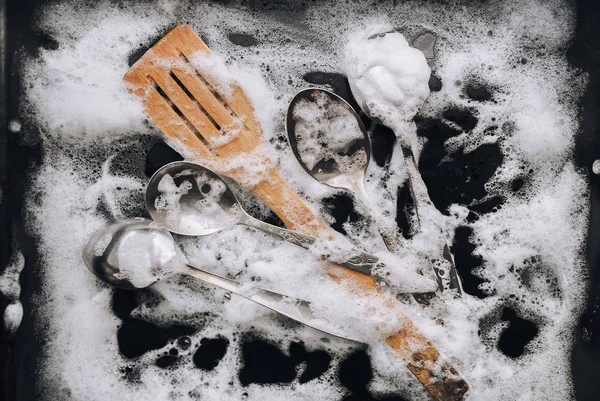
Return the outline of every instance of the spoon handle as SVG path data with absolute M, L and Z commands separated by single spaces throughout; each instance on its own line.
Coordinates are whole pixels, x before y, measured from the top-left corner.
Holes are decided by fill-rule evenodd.
M 435 291 L 439 283 L 419 275 L 413 275 L 408 281 L 415 285 L 408 290 L 407 288 L 401 289 L 391 285 L 389 281 L 380 276 L 374 274 L 374 271 L 385 269 L 386 265 L 380 258 L 372 254 L 365 252 L 353 247 L 347 247 L 339 248 L 334 242 L 321 239 L 316 237 L 282 228 L 266 223 L 247 215 L 240 219 L 240 223 L 259 229 L 278 238 L 282 239 L 312 251 L 319 250 L 317 254 L 323 259 L 328 260 L 351 270 L 370 276 L 374 277 L 378 285 L 382 289 L 393 288 L 400 293 L 419 293 Z
M 240 223 L 260 230 L 275 237 L 289 242 L 303 248 L 308 249 L 318 241 L 318 238 L 313 236 L 279 227 L 264 222 L 247 215 L 246 215 L 241 219 Z
M 336 253 L 335 250 L 324 241 L 316 237 L 298 232 L 289 230 L 275 226 L 249 216 L 246 216 L 241 223 L 261 230 L 273 236 L 284 240 L 306 249 L 310 248 L 318 242 L 323 244 L 322 248 L 326 251 L 330 250 L 329 254 L 320 254 L 321 257 L 337 263 L 342 266 L 360 273 L 373 276 L 373 269 L 377 267 L 383 267 L 384 265 L 377 256 L 361 251 L 355 248 L 344 249 L 344 253 L 352 256 L 341 260 L 337 260 L 340 255 L 336 254 L 336 260 L 331 260 L 331 253 Z
M 433 204 L 429 196 L 427 187 L 419 171 L 415 157 L 411 148 L 407 146 L 401 146 L 402 153 L 405 161 L 405 164 L 415 207 L 417 218 L 417 233 L 421 230 L 423 214 L 426 209 L 429 209 L 436 213 L 440 213 Z M 444 279 L 448 282 L 448 288 L 456 290 L 461 297 L 463 293 L 463 287 L 455 265 L 454 258 L 449 248 L 448 238 L 446 242 L 440 245 L 443 249 L 443 256 L 450 265 L 448 279 Z M 439 282 L 444 281 L 434 268 L 434 272 Z
M 310 302 L 290 297 L 271 291 L 254 286 L 250 287 L 245 286 L 238 282 L 209 272 L 188 264 L 186 264 L 185 274 L 192 276 L 204 282 L 226 290 L 270 309 L 282 315 L 308 326 L 328 334 L 347 340 L 361 342 L 350 337 L 325 322 L 314 317 L 310 308 Z

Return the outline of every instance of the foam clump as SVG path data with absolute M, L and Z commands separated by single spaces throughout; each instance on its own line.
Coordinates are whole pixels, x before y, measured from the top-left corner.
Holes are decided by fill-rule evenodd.
M 392 26 L 376 24 L 351 35 L 344 53 L 344 63 L 353 95 L 362 108 L 371 116 L 394 130 L 401 141 L 407 145 L 414 145 L 414 139 L 407 136 L 412 120 L 429 94 L 428 82 L 431 72 L 424 55 L 420 50 L 411 47 L 401 33 L 394 30 Z
M 12 120 L 8 122 L 8 130 L 14 133 L 18 133 L 20 132 L 22 127 L 21 123 L 17 120 Z
M 25 260 L 21 252 L 16 250 L 11 259 L 0 276 L 0 294 L 9 301 L 3 313 L 2 326 L 6 332 L 6 336 L 10 338 L 15 334 L 21 322 L 23 315 L 23 308 L 20 299 L 21 290 L 19 278 L 25 264 Z
M 317 92 L 310 95 L 312 100 L 302 99 L 294 106 L 292 117 L 295 122 L 295 135 L 298 153 L 305 166 L 311 171 L 320 163 L 333 159 L 340 173 L 350 173 L 361 168 L 367 164 L 367 152 L 362 148 L 355 152 L 350 157 L 346 154 L 354 142 L 364 139 L 364 135 L 355 116 L 348 110 L 345 105 L 332 99 L 324 93 Z
M 229 198 L 229 190 L 224 182 L 219 177 L 208 171 L 186 169 L 173 176 L 166 174 L 160 180 L 157 187 L 159 194 L 154 201 L 154 207 L 159 214 L 161 223 L 169 227 L 176 227 L 175 231 L 188 233 L 192 235 L 204 235 L 224 229 L 236 224 L 241 211 L 237 204 L 221 204 L 223 196 L 228 203 L 236 200 Z M 183 196 L 188 197 L 185 202 L 180 201 Z M 179 186 L 175 183 L 174 178 L 181 182 Z M 181 181 L 182 177 L 188 178 Z
M 116 278 L 130 282 L 135 288 L 145 288 L 171 272 L 177 260 L 178 253 L 172 240 L 163 233 L 139 230 L 127 233 L 118 239 L 118 246 L 107 256 L 107 260 L 119 268 L 119 272 L 115 274 Z

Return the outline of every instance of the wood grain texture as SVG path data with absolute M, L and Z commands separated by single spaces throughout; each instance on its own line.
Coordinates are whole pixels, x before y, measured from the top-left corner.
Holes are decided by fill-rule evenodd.
M 211 77 L 196 70 L 190 62 L 204 53 L 210 55 L 210 50 L 189 26 L 181 25 L 172 30 L 135 63 L 124 78 L 132 92 L 141 99 L 150 118 L 162 132 L 169 143 L 180 149 L 185 146 L 193 158 L 220 174 L 227 176 L 252 189 L 282 220 L 288 228 L 314 235 L 327 235 L 329 229 L 284 180 L 266 158 L 261 159 L 262 131 L 254 116 L 254 111 L 243 91 L 237 86 L 233 87 L 229 96 L 215 89 L 220 86 Z M 450 363 L 443 359 L 431 343 L 400 310 L 398 303 L 390 299 L 389 306 L 396 309 L 399 320 L 405 322 L 402 330 L 386 339 L 387 344 L 400 356 L 410 370 L 436 400 L 456 401 L 465 399 L 469 387 Z M 383 296 L 378 290 L 374 278 L 331 264 L 327 266 L 328 274 L 336 281 L 349 286 L 362 296 L 368 295 Z M 259 181 L 255 179 L 257 158 L 263 166 Z

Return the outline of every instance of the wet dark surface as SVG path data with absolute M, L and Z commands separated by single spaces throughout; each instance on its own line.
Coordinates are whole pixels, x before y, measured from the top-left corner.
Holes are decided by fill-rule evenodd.
M 485 87 L 479 84 L 469 84 L 466 88 L 466 93 L 469 98 L 476 101 L 487 101 L 492 99 L 492 95 L 489 90 Z
M 600 393 L 600 383 L 596 374 L 600 369 L 600 288 L 600 248 L 597 244 L 600 233 L 600 177 L 590 172 L 592 162 L 600 156 L 600 25 L 598 21 L 600 14 L 600 3 L 593 0 L 578 1 L 578 21 L 575 39 L 567 54 L 570 63 L 588 73 L 589 80 L 586 92 L 581 102 L 581 129 L 576 141 L 576 163 L 588 172 L 591 188 L 591 212 L 588 233 L 587 260 L 589 267 L 589 288 L 586 309 L 580 318 L 577 328 L 576 343 L 572 353 L 572 370 L 577 398 L 583 400 L 597 400 Z
M 343 194 L 337 194 L 332 197 L 323 199 L 323 204 L 324 204 L 335 221 L 331 226 L 333 228 L 337 231 L 343 234 L 347 234 L 342 225 L 347 222 L 356 222 L 361 219 L 361 215 L 354 210 L 354 202 L 352 197 L 342 193 Z
M 222 337 L 218 337 L 216 338 L 204 338 L 200 341 L 200 345 L 194 354 L 193 360 L 195 367 L 208 371 L 213 370 L 225 355 L 229 344 L 229 339 Z
M 485 281 L 473 273 L 473 270 L 481 267 L 482 263 L 482 258 L 471 254 L 476 247 L 469 240 L 473 230 L 467 226 L 463 226 L 456 229 L 454 239 L 454 243 L 452 247 L 452 251 L 455 256 L 456 267 L 462 280 L 464 291 L 468 294 L 482 299 L 487 297 L 487 294 L 477 287 Z
M 192 327 L 179 324 L 173 324 L 168 327 L 160 327 L 152 323 L 131 317 L 130 314 L 137 305 L 135 291 L 116 289 L 113 295 L 113 310 L 116 316 L 123 320 L 117 332 L 117 336 L 120 352 L 125 356 L 129 358 L 134 358 L 142 355 L 151 350 L 161 349 L 169 343 L 169 341 L 193 334 L 196 330 Z
M 503 157 L 498 144 L 485 144 L 468 153 L 461 148 L 451 155 L 451 159 L 445 159 L 448 155 L 444 143 L 448 139 L 462 133 L 440 120 L 416 118 L 418 134 L 429 139 L 423 150 L 419 164 L 419 168 L 430 193 L 431 200 L 440 211 L 445 212 L 452 203 L 470 205 L 484 199 L 488 194 L 484 186 L 502 163 Z
M 453 107 L 448 109 L 443 112 L 443 117 L 448 120 L 454 123 L 467 132 L 472 130 L 477 125 L 478 121 L 473 112 L 468 109 L 458 108 Z
M 26 258 L 26 269 L 21 276 L 22 298 L 25 314 L 15 339 L 0 338 L 1 400 L 40 400 L 41 395 L 35 385 L 39 350 L 45 345 L 34 333 L 31 296 L 40 290 L 36 275 L 38 257 L 35 241 L 23 229 L 23 198 L 29 183 L 28 176 L 40 162 L 42 149 L 33 141 L 31 146 L 21 144 L 19 135 L 5 131 L 7 121 L 18 116 L 20 83 L 17 52 L 34 56 L 39 48 L 54 50 L 60 45 L 47 33 L 30 29 L 35 1 L 6 1 L 7 18 L 6 65 L 10 74 L 5 75 L 1 103 L 0 184 L 5 195 L 0 208 L 0 270 L 5 265 L 16 243 Z M 420 168 L 435 205 L 444 212 L 452 202 L 470 206 L 470 222 L 502 206 L 503 198 L 485 191 L 484 185 L 504 160 L 497 145 L 484 145 L 466 155 L 462 148 L 442 163 L 447 153 L 443 145 L 447 139 L 471 130 L 477 123 L 476 103 L 473 110 L 457 109 L 448 104 L 440 119 L 417 119 L 418 134 L 430 139 L 421 156 Z M 243 360 L 238 379 L 244 384 L 305 382 L 318 379 L 333 368 L 342 385 L 349 391 L 344 400 L 404 400 L 398 395 L 373 396 L 367 389 L 372 373 L 368 352 L 360 349 L 336 364 L 325 350 L 307 351 L 302 343 L 293 343 L 287 350 L 248 333 L 241 346 Z M 187 363 L 201 371 L 213 369 L 228 352 L 231 340 L 219 337 L 201 340 L 197 345 L 188 337 L 198 329 L 175 322 L 165 328 L 131 317 L 130 313 L 137 304 L 132 292 L 117 289 L 113 296 L 113 311 L 122 321 L 116 334 L 121 353 L 132 360 L 131 365 L 119 368 L 124 378 L 133 382 L 140 379 L 135 357 L 171 344 L 165 354 L 157 356 L 155 364 L 166 369 L 177 363 Z M 600 385 L 596 377 L 600 367 L 600 253 L 592 240 L 600 236 L 600 177 L 590 174 L 592 208 L 588 238 L 587 260 L 590 266 L 590 284 L 587 306 L 579 321 L 572 357 L 572 371 L 577 400 L 598 400 Z M 597 130 L 600 117 L 600 13 L 598 3 L 592 0 L 579 1 L 578 22 L 575 40 L 567 54 L 571 63 L 589 74 L 588 90 L 582 101 L 582 128 L 576 142 L 576 158 L 578 165 L 587 170 L 600 153 Z M 503 309 L 488 321 L 482 321 L 482 327 L 501 320 L 508 324 L 498 339 L 497 348 L 509 357 L 520 358 L 544 326 L 525 317 L 515 305 L 515 300 L 507 300 Z M 487 295 L 477 287 L 483 281 L 472 272 L 482 265 L 482 260 L 471 254 L 475 246 L 469 241 L 471 227 L 457 228 L 453 249 L 458 270 L 463 278 L 466 294 L 481 298 Z M 309 83 L 327 85 L 355 106 L 347 81 L 339 73 L 315 71 L 302 77 Z M 373 160 L 381 167 L 387 162 L 395 139 L 392 132 L 382 126 L 372 126 Z M 356 221 L 362 217 L 355 212 L 351 198 L 340 194 L 327 200 L 337 230 L 343 232 L 342 224 L 347 221 Z M 148 147 L 145 168 L 147 176 L 169 161 L 180 160 L 181 156 L 161 142 Z M 476 102 L 492 100 L 494 92 L 484 87 L 467 86 L 465 94 Z M 241 46 L 252 46 L 257 39 L 244 33 L 230 34 L 230 41 Z M 510 184 L 515 193 L 527 192 L 527 173 Z M 251 1 L 253 7 L 288 10 L 291 6 Z M 403 234 L 410 232 L 409 221 L 400 211 L 396 219 Z M 399 211 L 410 201 L 405 187 L 399 189 Z M 431 76 L 430 87 L 432 91 L 440 90 L 444 77 Z M 36 138 L 36 128 L 25 124 L 23 128 Z M 141 50 L 130 57 L 130 64 L 142 55 Z M 0 311 L 8 302 L 0 297 Z M 522 280 L 526 286 L 528 274 L 523 271 Z M 488 127 L 491 133 L 499 127 Z M 370 123 L 362 113 L 363 121 Z M 184 362 L 184 356 L 192 357 Z
M 501 319 L 509 322 L 508 328 L 503 331 L 498 342 L 498 348 L 506 355 L 515 358 L 519 357 L 524 353 L 526 345 L 538 334 L 539 330 L 535 323 L 518 316 L 515 310 L 508 307 L 505 307 L 502 312 Z
M 253 36 L 246 34 L 231 33 L 228 37 L 231 42 L 237 45 L 245 47 L 255 46 L 258 42 Z
M 439 92 L 442 88 L 442 81 L 436 76 L 432 73 L 429 80 L 428 84 L 430 91 L 435 92 Z

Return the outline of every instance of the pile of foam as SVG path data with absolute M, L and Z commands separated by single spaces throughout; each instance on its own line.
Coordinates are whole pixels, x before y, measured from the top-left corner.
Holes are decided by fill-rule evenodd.
M 585 78 L 569 68 L 562 49 L 570 43 L 574 25 L 573 9 L 565 1 L 531 2 L 526 0 L 451 8 L 430 5 L 339 2 L 306 6 L 298 13 L 257 10 L 234 4 L 165 1 L 155 4 L 115 5 L 108 1 L 74 7 L 52 4 L 41 9 L 37 26 L 60 44 L 57 50 L 43 49 L 23 66 L 25 84 L 22 130 L 26 142 L 33 124 L 43 133 L 44 159 L 27 196 L 28 227 L 39 241 L 41 291 L 36 295 L 34 316 L 40 334 L 47 342 L 40 355 L 38 391 L 50 399 L 79 398 L 102 400 L 113 398 L 194 399 L 339 399 L 345 394 L 332 367 L 322 377 L 304 384 L 241 386 L 237 377 L 242 364 L 241 333 L 253 331 L 287 349 L 291 341 L 303 340 L 308 350 L 327 349 L 336 365 L 355 345 L 333 338 L 324 343 L 322 334 L 303 326 L 294 326 L 265 309 L 179 276 L 156 284 L 151 291 L 138 294 L 139 305 L 131 315 L 164 326 L 178 322 L 191 324 L 199 329 L 192 337 L 192 351 L 203 337 L 225 336 L 230 342 L 227 353 L 212 372 L 193 369 L 191 352 L 181 354 L 178 363 L 164 370 L 153 363 L 168 348 L 151 351 L 132 361 L 119 353 L 116 332 L 120 322 L 111 309 L 112 288 L 99 282 L 83 265 L 80 252 L 91 234 L 111 218 L 143 215 L 144 155 L 157 137 L 149 137 L 142 106 L 129 94 L 121 79 L 128 69 L 128 57 L 176 24 L 189 21 L 229 68 L 244 72 L 243 83 L 267 139 L 277 147 L 272 156 L 286 180 L 309 200 L 309 206 L 331 222 L 320 201 L 336 191 L 312 180 L 295 161 L 291 150 L 280 141 L 287 103 L 303 85 L 302 76 L 311 71 L 351 71 L 340 59 L 352 33 L 375 29 L 355 26 L 367 15 L 381 28 L 400 27 L 406 39 L 428 30 L 437 35 L 436 56 L 430 67 L 443 82 L 442 90 L 431 94 L 420 111 L 424 117 L 439 118 L 447 106 L 475 107 L 479 123 L 471 132 L 454 137 L 445 144 L 450 152 L 497 141 L 505 161 L 486 188 L 507 198 L 500 211 L 484 215 L 472 226 L 476 252 L 485 262 L 478 274 L 488 280 L 489 297 L 483 300 L 467 296 L 459 300 L 442 293 L 428 309 L 408 302 L 403 309 L 471 385 L 471 399 L 573 399 L 569 359 L 574 321 L 583 304 L 584 266 L 581 256 L 588 207 L 586 182 L 570 161 L 577 124 L 577 105 Z M 361 311 L 377 308 L 377 301 L 352 297 L 328 279 L 320 262 L 306 257 L 306 251 L 238 225 L 208 238 L 177 238 L 190 263 L 243 282 L 259 281 L 260 286 L 320 304 L 324 315 L 337 315 L 349 328 L 386 321 L 384 313 L 372 322 L 352 313 L 350 305 Z M 429 398 L 398 357 L 370 332 L 374 377 L 368 387 L 376 394 L 400 393 L 407 399 L 424 400 Z M 519 359 L 507 358 L 495 345 L 506 324 L 499 321 L 500 310 L 507 302 L 539 326 L 540 332 Z M 405 173 L 369 164 L 367 188 L 376 203 L 394 216 L 396 189 Z M 374 253 L 383 246 L 372 228 L 348 222 L 343 227 L 361 247 Z M 472 103 L 463 93 L 465 83 L 475 80 L 493 88 L 494 102 Z M 530 285 L 523 285 L 511 266 L 526 268 L 525 259 L 535 255 L 544 261 L 531 272 Z M 404 120 L 418 108 L 383 90 L 383 103 L 405 110 Z M 453 204 L 446 222 L 448 230 L 465 223 L 466 207 Z M 511 193 L 509 183 L 530 169 L 525 195 Z M 266 210 L 249 195 L 241 193 L 242 206 L 260 217 Z M 247 48 L 228 40 L 233 32 L 252 36 L 257 44 Z M 386 76 L 372 73 L 363 65 L 366 88 L 376 88 Z M 134 365 L 140 374 L 134 382 L 123 378 L 119 370 Z M 399 34 L 375 39 L 386 41 L 401 42 Z M 543 284 L 552 277 L 558 281 L 558 290 Z M 402 82 L 393 82 L 405 95 L 411 94 Z M 493 136 L 485 129 L 493 125 L 500 127 Z M 247 158 L 238 165 L 261 164 Z M 415 55 L 403 42 L 400 51 Z M 480 327 L 480 321 L 499 322 Z
M 185 170 L 173 176 L 166 174 L 160 180 L 157 187 L 159 194 L 154 201 L 155 210 L 161 213 L 161 223 L 169 227 L 182 227 L 176 232 L 186 232 L 198 234 L 208 234 L 215 231 L 228 228 L 237 223 L 240 210 L 236 205 L 230 205 L 224 206 L 220 204 L 222 197 L 228 189 L 225 183 L 219 178 L 204 171 L 194 172 L 190 170 Z M 193 193 L 193 201 L 187 200 L 182 208 L 181 197 L 187 195 L 191 189 Z M 178 187 L 173 178 L 189 177 L 189 180 L 184 180 Z
M 381 24 L 369 25 L 365 30 L 352 34 L 344 52 L 344 64 L 352 92 L 360 106 L 366 113 L 394 130 L 400 142 L 407 146 L 416 146 L 416 134 L 412 128 L 412 120 L 429 94 L 428 84 L 431 72 L 424 55 L 420 50 L 410 47 L 404 36 L 390 25 Z
M 119 237 L 115 246 L 106 257 L 108 261 L 119 268 L 119 272 L 114 275 L 118 280 L 126 280 L 138 288 L 143 288 L 167 275 L 176 263 L 178 254 L 173 241 L 163 233 L 155 232 L 147 230 L 137 230 L 125 234 Z

